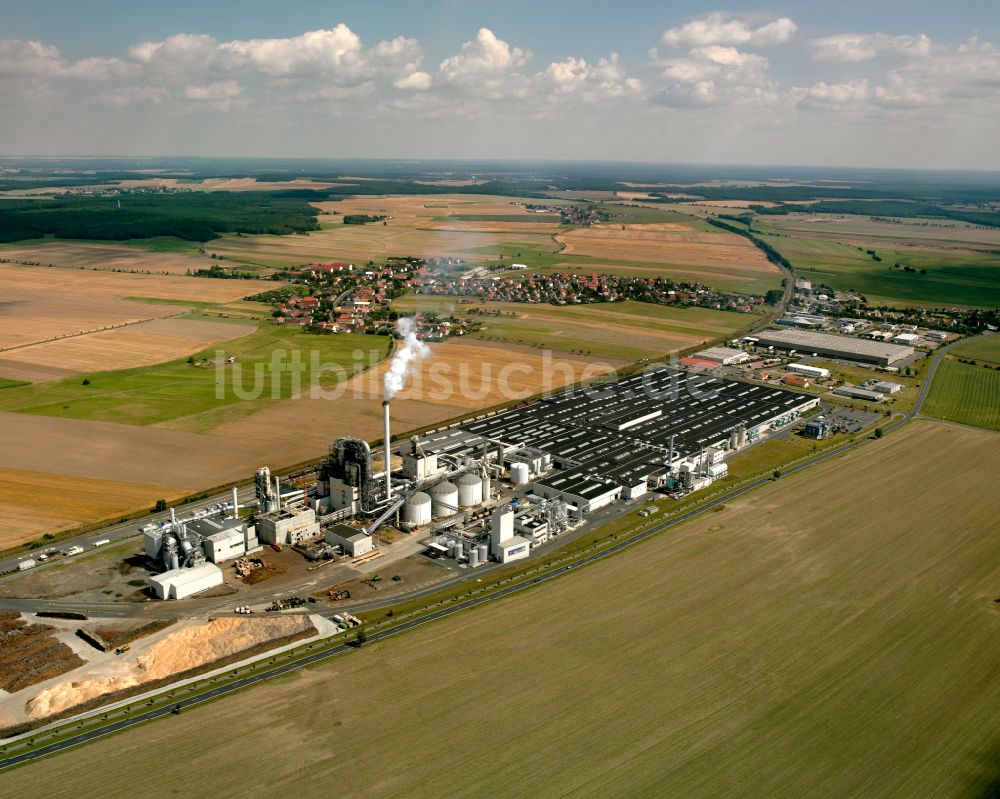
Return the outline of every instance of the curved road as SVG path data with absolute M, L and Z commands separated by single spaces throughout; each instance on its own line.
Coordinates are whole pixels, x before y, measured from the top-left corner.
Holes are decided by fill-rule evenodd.
M 175 708 L 182 710 L 244 689 L 285 674 L 351 651 L 355 645 L 342 643 L 327 645 L 314 643 L 305 647 L 306 651 L 284 663 L 259 671 L 254 667 L 252 673 L 220 686 L 210 687 L 175 702 L 115 721 L 111 721 L 94 730 L 81 733 L 23 753 L 0 759 L 0 769 L 8 768 L 66 750 L 148 721 L 172 714 Z M 647 540 L 670 528 L 690 520 L 716 507 L 772 482 L 772 478 L 760 478 L 598 551 L 525 581 L 502 587 L 490 593 L 461 601 L 385 630 L 372 632 L 368 636 L 369 643 L 384 640 L 495 600 L 528 590 L 540 584 L 556 579 L 577 568 L 602 560 Z M 948 347 L 942 347 L 935 353 L 912 409 L 884 426 L 887 431 L 897 428 L 918 415 L 929 390 L 934 374 Z M 829 460 L 861 445 L 862 441 L 848 442 L 784 469 L 784 474 L 791 474 Z M 397 596 L 392 598 L 393 604 L 406 598 Z

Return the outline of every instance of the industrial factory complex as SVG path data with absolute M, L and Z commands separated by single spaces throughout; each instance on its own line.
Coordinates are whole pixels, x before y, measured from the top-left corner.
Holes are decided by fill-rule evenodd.
M 309 548 L 355 559 L 371 556 L 384 524 L 419 537 L 429 555 L 455 559 L 464 567 L 475 568 L 490 561 L 505 563 L 529 556 L 532 549 L 585 522 L 588 515 L 615 502 L 637 499 L 654 490 L 679 495 L 704 488 L 727 473 L 726 458 L 771 431 L 784 427 L 820 403 L 817 398 L 783 389 L 661 367 L 612 382 L 569 390 L 521 406 L 483 415 L 374 452 L 368 442 L 350 437 L 337 439 L 320 465 L 317 481 L 307 489 L 285 490 L 265 467 L 257 471 L 254 500 L 240 508 L 236 495 L 206 518 L 168 519 L 143 529 L 146 555 L 162 564 L 164 572 L 151 577 L 151 586 L 159 598 L 180 599 L 223 583 L 219 564 L 248 556 L 267 546 Z M 385 441 L 390 441 L 391 402 L 384 401 Z

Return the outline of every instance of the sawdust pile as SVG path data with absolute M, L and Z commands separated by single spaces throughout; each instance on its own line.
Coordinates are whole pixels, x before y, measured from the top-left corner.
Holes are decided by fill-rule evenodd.
M 307 616 L 284 616 L 280 617 L 253 619 L 224 618 L 186 627 L 171 634 L 134 659 L 118 661 L 102 671 L 95 670 L 83 676 L 90 678 L 61 683 L 46 689 L 27 703 L 28 720 L 37 720 L 87 702 L 97 697 L 161 679 L 220 660 L 276 639 L 280 639 L 300 633 L 313 626 Z

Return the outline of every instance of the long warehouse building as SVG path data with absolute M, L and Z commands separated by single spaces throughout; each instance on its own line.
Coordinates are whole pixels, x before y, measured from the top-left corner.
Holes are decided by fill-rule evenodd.
M 812 354 L 823 355 L 883 366 L 888 366 L 913 355 L 915 351 L 913 347 L 824 333 L 802 330 L 766 330 L 756 334 L 758 347 L 771 347 L 787 351 L 795 351 L 801 354 Z
M 749 443 L 768 430 L 783 427 L 820 402 L 818 398 L 783 389 L 679 371 L 665 366 L 606 384 L 569 390 L 519 407 L 425 435 L 419 440 L 422 451 L 459 460 L 498 446 L 515 453 L 507 461 L 542 459 L 560 472 L 533 482 L 537 493 L 550 498 L 560 497 L 585 513 L 617 499 L 636 498 L 657 484 L 669 467 L 675 470 L 685 461 L 709 449 L 728 449 Z

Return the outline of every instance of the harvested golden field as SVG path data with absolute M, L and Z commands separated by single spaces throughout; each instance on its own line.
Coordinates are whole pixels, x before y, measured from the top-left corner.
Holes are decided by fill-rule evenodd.
M 280 430 L 262 431 L 255 440 L 221 439 L 215 436 L 108 422 L 17 413 L 0 412 L 0 438 L 4 443 L 3 466 L 12 469 L 73 477 L 178 487 L 190 491 L 244 478 L 260 465 L 297 462 L 318 454 L 315 443 L 311 446 L 287 439 Z
M 724 234 L 697 232 L 684 223 L 662 223 L 664 224 L 600 225 L 575 229 L 559 234 L 556 239 L 565 245 L 562 254 L 581 255 L 596 258 L 608 258 L 659 263 L 700 264 L 708 266 L 737 264 L 747 269 L 754 268 L 766 272 L 775 269 L 751 243 L 743 238 Z
M 328 796 L 332 782 L 349 795 L 796 797 L 810 796 L 989 796 L 999 776 L 995 749 L 1000 729 L 1000 608 L 994 603 L 1000 572 L 996 557 L 997 503 L 991 481 L 1000 464 L 995 434 L 922 421 L 844 458 L 783 479 L 706 517 L 536 590 L 384 643 L 374 644 L 318 668 L 27 766 L 4 776 L 16 796 L 131 796 L 136 772 L 154 768 L 166 750 L 187 762 L 155 796 L 179 793 Z M 217 767 L 244 755 L 247 740 L 270 740 L 266 761 L 233 771 Z M 958 495 L 962 503 L 941 503 L 941 497 Z M 488 745 L 502 731 L 502 750 Z M 912 490 L 934 480 L 935 491 Z
M 597 359 L 559 354 L 549 356 L 531 348 L 469 340 L 451 340 L 432 346 L 431 352 L 392 403 L 393 433 L 398 436 L 410 429 L 428 426 L 484 408 L 507 402 L 512 403 L 546 390 L 554 390 L 571 382 L 605 373 L 611 366 Z M 317 453 L 338 436 L 349 435 L 376 440 L 382 436 L 382 397 L 384 364 L 344 383 L 328 399 L 304 397 L 278 402 L 250 416 L 220 425 L 213 430 L 213 435 L 242 440 L 279 430 L 291 441 L 310 446 Z
M 228 303 L 272 287 L 274 282 L 234 280 L 215 280 L 189 277 L 100 272 L 0 264 L 0 281 L 4 288 L 0 303 L 0 348 L 7 348 L 59 336 L 94 330 L 110 325 L 178 314 L 189 308 L 183 303 Z M 160 302 L 143 302 L 129 297 L 179 301 L 176 305 Z
M 349 198 L 344 200 L 312 203 L 318 210 L 332 213 L 317 217 L 324 228 L 304 235 L 284 236 L 224 237 L 205 244 L 207 251 L 225 256 L 250 259 L 262 265 L 284 266 L 344 259 L 356 263 L 396 256 L 436 257 L 447 256 L 478 260 L 499 255 L 503 243 L 518 242 L 527 250 L 555 251 L 558 247 L 551 237 L 559 228 L 558 221 L 541 221 L 522 206 L 511 204 L 516 198 L 456 194 Z M 388 215 L 387 224 L 343 225 L 340 216 L 346 214 Z
M 46 241 L 39 243 L 0 247 L 0 259 L 11 261 L 25 261 L 46 266 L 81 268 L 87 270 L 134 270 L 141 273 L 184 275 L 190 270 L 209 267 L 214 263 L 208 255 L 185 252 L 159 252 L 137 246 L 122 244 L 101 244 L 70 241 Z
M 25 367 L 23 374 L 28 375 L 38 367 L 60 370 L 62 376 L 78 373 L 124 369 L 161 363 L 183 357 L 200 351 L 210 344 L 223 342 L 253 332 L 257 325 L 250 321 L 244 324 L 190 319 L 169 318 L 143 322 L 125 327 L 26 346 L 0 355 L 0 374 L 17 379 L 20 367 Z
M 173 499 L 188 492 L 182 489 L 150 484 L 67 476 L 0 467 L 0 550 L 38 538 L 41 533 L 102 520 L 111 516 L 149 508 L 160 498 Z

